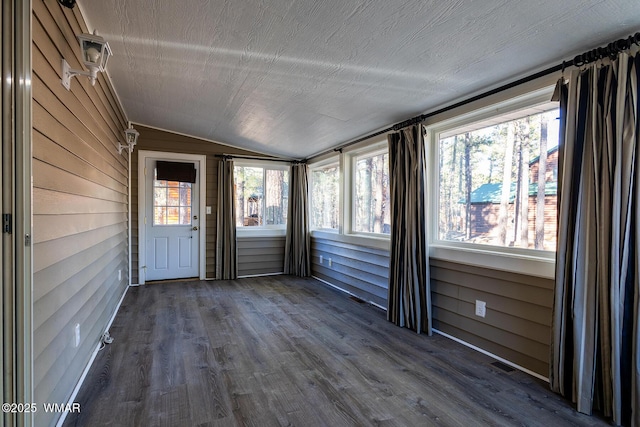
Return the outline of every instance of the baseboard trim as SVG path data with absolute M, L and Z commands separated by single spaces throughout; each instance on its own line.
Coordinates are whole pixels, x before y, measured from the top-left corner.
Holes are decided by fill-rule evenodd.
M 329 282 L 316 276 L 311 275 L 311 277 L 329 286 L 347 294 L 358 298 L 362 299 L 361 296 L 353 293 L 340 287 Z M 387 311 L 387 308 L 376 303 L 371 301 L 367 301 L 367 303 L 372 305 L 385 311 Z
M 447 338 L 457 342 L 465 346 L 488 356 L 507 365 L 519 370 L 525 373 L 548 383 L 549 379 L 537 373 L 492 353 L 474 345 L 448 334 L 434 328 L 432 328 L 433 332 L 434 332 Z M 355 294 L 318 277 L 312 275 L 312 277 L 321 282 L 344 293 L 360 298 L 361 297 Z M 387 308 L 369 301 L 369 303 L 383 310 L 387 311 Z
M 247 275 L 237 276 L 237 278 L 249 278 L 260 277 L 273 276 L 284 275 L 284 272 L 278 272 L 276 273 L 267 273 L 261 274 Z
M 434 328 L 433 327 L 432 331 L 447 338 L 457 342 L 465 346 L 488 356 L 494 359 L 514 368 L 548 383 L 549 379 L 540 374 L 523 367 L 515 363 L 496 355 L 492 353 L 467 342 L 448 334 Z
M 99 351 L 101 346 L 101 342 L 99 342 L 92 354 L 92 355 L 72 393 L 68 401 L 69 404 L 73 404 L 82 385 Z M 138 285 L 127 285 L 125 289 L 104 331 L 102 332 L 108 332 L 115 318 L 128 291 L 129 287 Z M 67 416 L 68 412 L 64 411 L 56 424 L 56 427 L 62 427 Z

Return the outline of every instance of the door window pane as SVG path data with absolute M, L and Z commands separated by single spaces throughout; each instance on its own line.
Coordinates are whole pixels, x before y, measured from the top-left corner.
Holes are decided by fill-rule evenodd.
M 192 183 L 161 180 L 154 179 L 153 198 L 153 205 L 154 209 L 153 218 L 153 225 L 191 225 L 192 221 L 191 208 L 191 199 Z

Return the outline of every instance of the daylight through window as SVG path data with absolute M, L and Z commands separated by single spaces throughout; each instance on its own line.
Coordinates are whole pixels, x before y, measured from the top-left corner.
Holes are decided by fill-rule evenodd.
M 390 214 L 389 173 L 389 158 L 388 151 L 359 156 L 355 158 L 354 171 L 355 178 L 354 189 L 354 212 L 353 231 L 358 232 L 390 234 L 390 225 L 391 221 Z
M 234 171 L 236 207 L 236 227 L 265 226 L 285 226 L 287 217 L 288 201 L 289 171 L 283 168 L 271 168 L 251 166 L 235 166 Z
M 158 180 L 154 177 L 154 189 L 153 202 L 154 208 L 153 225 L 191 225 L 191 183 L 174 181 Z
M 554 251 L 556 247 L 556 225 L 558 166 L 558 109 L 527 114 L 520 117 L 511 114 L 460 128 L 451 132 L 441 133 L 438 146 L 439 154 L 438 234 L 440 240 Z
M 311 223 L 313 228 L 320 229 L 330 229 L 337 230 L 339 226 L 339 181 L 340 183 L 339 166 L 336 164 L 331 164 L 311 171 L 311 194 L 310 203 Z

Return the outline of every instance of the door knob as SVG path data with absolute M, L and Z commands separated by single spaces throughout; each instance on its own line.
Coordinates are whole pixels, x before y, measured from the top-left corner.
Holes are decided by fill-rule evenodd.
M 193 231 L 197 231 L 198 229 L 197 225 L 196 227 L 195 225 L 192 229 Z

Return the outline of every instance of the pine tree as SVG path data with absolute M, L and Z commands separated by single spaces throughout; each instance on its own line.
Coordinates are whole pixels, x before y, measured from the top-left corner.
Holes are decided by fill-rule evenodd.
M 511 188 L 511 182 L 513 155 L 515 140 L 514 124 L 508 122 L 507 127 L 507 134 L 505 143 L 504 162 L 501 199 L 498 220 L 498 243 L 503 246 L 506 245 L 508 214 L 509 203 Z
M 537 197 L 536 200 L 535 248 L 540 250 L 544 249 L 544 242 L 545 238 L 544 234 L 545 214 L 546 171 L 547 167 L 547 118 L 545 114 L 541 114 L 540 117 L 540 151 L 539 160 Z

